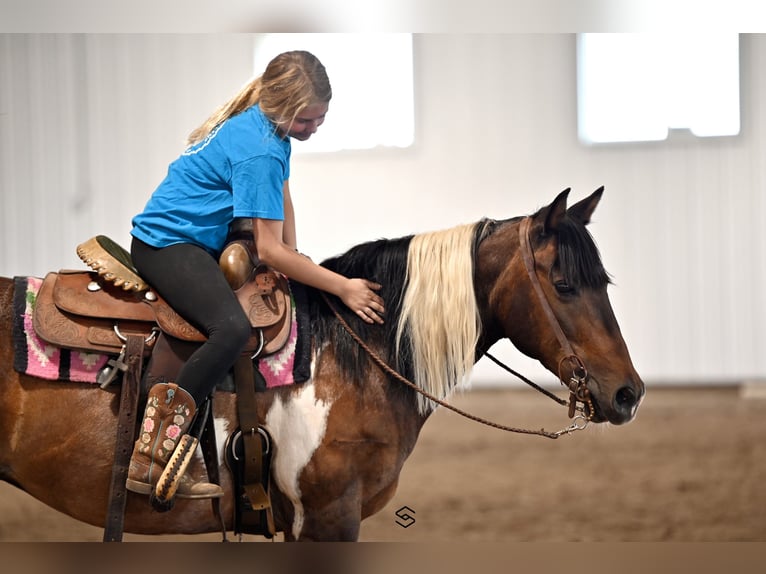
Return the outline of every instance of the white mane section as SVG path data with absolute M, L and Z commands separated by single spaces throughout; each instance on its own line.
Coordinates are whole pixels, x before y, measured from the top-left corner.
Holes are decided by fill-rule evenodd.
M 401 351 L 402 337 L 405 332 L 409 332 L 416 384 L 425 391 L 439 399 L 446 398 L 457 386 L 466 384 L 475 359 L 475 350 L 480 330 L 480 320 L 473 284 L 473 245 L 476 223 L 447 230 L 415 235 L 410 243 L 408 255 L 407 278 L 408 282 L 402 305 L 402 310 L 397 329 L 396 345 L 397 354 Z M 419 394 L 419 411 L 424 414 L 436 408 L 433 402 Z

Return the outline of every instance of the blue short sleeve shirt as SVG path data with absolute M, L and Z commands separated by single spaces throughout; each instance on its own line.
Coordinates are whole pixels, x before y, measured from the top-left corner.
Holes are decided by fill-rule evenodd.
M 167 175 L 149 199 L 143 212 L 133 218 L 132 235 L 153 247 L 164 247 L 180 243 L 191 243 L 201 246 L 217 257 L 221 251 L 233 218 L 256 218 L 284 220 L 283 184 L 289 179 L 291 147 L 290 139 L 277 136 L 274 126 L 256 105 L 233 117 L 217 127 L 202 141 L 189 147 L 177 160 L 170 164 Z

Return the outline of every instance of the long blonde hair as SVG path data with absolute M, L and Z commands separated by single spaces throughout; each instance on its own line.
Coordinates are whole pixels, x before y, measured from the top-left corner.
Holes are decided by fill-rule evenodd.
M 218 109 L 200 126 L 191 132 L 187 140 L 188 145 L 198 143 L 207 137 L 213 129 L 228 119 L 258 104 L 266 117 L 277 127 L 287 127 L 303 109 L 312 104 L 329 102 L 332 96 L 331 86 L 324 65 L 310 52 L 297 50 L 282 53 L 271 60 L 263 74 L 247 84 L 230 100 Z
M 481 322 L 473 284 L 473 265 L 472 248 L 477 224 L 469 224 L 446 230 L 415 235 L 409 245 L 407 264 L 407 289 L 404 296 L 396 334 L 396 353 L 401 352 L 404 333 L 409 329 L 415 383 L 439 399 L 447 397 L 454 389 L 466 385 L 475 360 L 475 351 L 481 328 Z M 419 411 L 423 414 L 431 411 L 436 405 L 419 394 Z

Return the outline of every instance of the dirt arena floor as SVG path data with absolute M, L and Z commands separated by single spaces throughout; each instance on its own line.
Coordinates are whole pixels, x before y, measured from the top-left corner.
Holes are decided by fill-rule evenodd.
M 442 408 L 427 423 L 416 448 L 403 471 L 397 495 L 382 512 L 362 523 L 362 541 L 401 542 L 613 542 L 636 541 L 653 542 L 766 541 L 766 398 L 748 397 L 739 387 L 662 389 L 651 386 L 635 422 L 623 427 L 592 426 L 581 432 L 555 440 L 507 433 L 472 422 Z M 0 542 L 25 541 L 100 541 L 103 531 L 60 514 L 5 483 L 0 483 Z M 531 390 L 477 390 L 452 398 L 455 406 L 506 425 L 555 430 L 567 425 L 566 410 Z M 220 541 L 221 534 L 211 535 L 154 537 L 126 535 L 125 541 Z M 395 512 L 406 505 L 414 522 L 400 519 Z M 260 541 L 264 539 L 245 536 L 244 541 Z

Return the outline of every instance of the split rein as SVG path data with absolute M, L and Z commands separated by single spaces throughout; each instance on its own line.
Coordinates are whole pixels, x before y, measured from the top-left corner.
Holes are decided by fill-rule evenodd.
M 503 425 L 468 413 L 430 394 L 403 376 L 389 365 L 372 349 L 362 340 L 331 303 L 326 293 L 322 292 L 324 300 L 341 325 L 351 337 L 383 371 L 431 401 L 475 422 L 500 430 L 523 434 L 535 435 L 556 439 L 562 435 L 585 429 L 593 416 L 594 409 L 587 385 L 588 373 L 583 363 L 573 351 L 557 320 L 543 291 L 534 269 L 534 257 L 529 242 L 529 228 L 532 220 L 527 217 L 520 224 L 520 246 L 525 267 L 548 320 L 565 354 L 558 367 L 560 381 L 567 386 L 570 392 L 569 401 L 563 400 L 541 387 L 504 364 L 489 353 L 483 354 L 499 366 L 543 394 L 562 405 L 568 405 L 569 418 L 575 419 L 568 427 L 554 432 L 526 429 Z M 569 361 L 573 365 L 572 376 L 567 384 L 562 376 L 562 368 L 565 361 Z
M 574 431 L 583 429 L 587 424 L 587 419 L 582 423 L 575 422 L 568 427 L 556 432 L 548 432 L 543 429 L 534 430 L 512 427 L 493 422 L 471 414 L 435 397 L 412 382 L 392 368 L 373 350 L 364 342 L 336 310 L 324 293 L 322 294 L 326 302 L 342 326 L 352 338 L 384 372 L 406 385 L 433 402 L 450 410 L 468 419 L 490 427 L 509 432 L 543 436 L 549 438 L 555 439 L 564 434 L 568 434 Z M 567 403 L 554 396 L 552 397 L 563 404 Z M 536 385 L 538 389 L 547 394 L 548 393 Z M 486 355 L 494 360 L 490 354 Z

